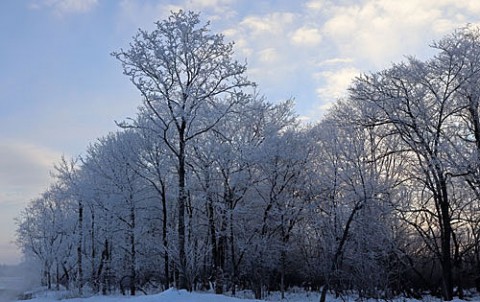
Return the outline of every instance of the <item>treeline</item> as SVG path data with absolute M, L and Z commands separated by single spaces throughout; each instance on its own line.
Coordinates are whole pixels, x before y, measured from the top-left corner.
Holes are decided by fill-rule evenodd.
M 62 286 L 82 292 L 86 289 L 106 294 L 119 290 L 133 294 L 155 288 L 213 289 L 218 293 L 250 288 L 259 299 L 265 290 L 285 290 L 293 285 L 322 291 L 322 301 L 329 290 L 338 294 L 354 291 L 363 297 L 388 298 L 400 294 L 417 297 L 426 292 L 451 300 L 454 295 L 462 297 L 466 288 L 480 288 L 480 122 L 479 113 L 480 83 L 480 29 L 472 26 L 460 29 L 433 45 L 438 54 L 426 62 L 412 58 L 383 71 L 359 76 L 352 83 L 348 97 L 339 101 L 316 125 L 303 125 L 297 120 L 291 100 L 271 105 L 257 94 L 255 86 L 245 75 L 246 66 L 233 59 L 233 44 L 224 42 L 223 35 L 210 33 L 208 23 L 202 26 L 197 13 L 181 11 L 158 23 L 153 32 L 139 31 L 128 49 L 113 53 L 142 96 L 142 103 L 135 117 L 119 124 L 119 130 L 97 140 L 77 159 L 64 159 L 56 165 L 53 184 L 39 197 L 31 201 L 18 218 L 17 241 L 27 259 L 34 259 L 42 265 L 42 282 L 50 288 Z

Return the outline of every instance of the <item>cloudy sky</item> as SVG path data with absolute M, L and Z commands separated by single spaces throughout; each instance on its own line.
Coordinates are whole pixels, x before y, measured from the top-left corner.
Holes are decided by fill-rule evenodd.
M 272 102 L 295 97 L 298 115 L 309 121 L 317 121 L 331 102 L 342 95 L 352 78 L 362 72 L 378 71 L 410 54 L 424 60 L 434 54 L 428 45 L 456 28 L 480 21 L 480 0 L 332 0 L 179 0 L 175 1 L 157 0 L 2 0 L 0 4 L 0 253 L 0 263 L 17 263 L 21 258 L 13 243 L 15 226 L 14 219 L 29 200 L 41 193 L 49 183 L 49 172 L 62 155 L 69 157 L 82 154 L 89 142 L 115 129 L 114 121 L 133 116 L 140 101 L 140 96 L 122 74 L 120 65 L 109 54 L 113 51 L 127 47 L 138 28 L 152 29 L 154 21 L 163 19 L 173 10 L 184 9 L 201 11 L 203 20 L 212 20 L 212 30 L 224 33 L 226 39 L 235 41 L 237 58 L 248 61 L 250 79 L 258 83 L 262 93 Z

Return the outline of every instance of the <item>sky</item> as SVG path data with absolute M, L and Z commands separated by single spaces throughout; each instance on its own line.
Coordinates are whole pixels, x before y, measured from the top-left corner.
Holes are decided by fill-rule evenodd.
M 303 120 L 310 122 L 318 121 L 333 102 L 344 95 L 352 79 L 362 73 L 379 71 L 412 55 L 423 60 L 433 56 L 434 52 L 429 46 L 434 41 L 469 23 L 480 23 L 480 1 L 470 0 L 258 0 L 1 0 L 0 5 L 0 263 L 15 264 L 22 259 L 15 245 L 15 219 L 28 202 L 43 192 L 51 181 L 50 172 L 63 155 L 68 158 L 80 156 L 90 143 L 116 129 L 115 122 L 135 115 L 136 109 L 141 103 L 141 96 L 122 73 L 121 66 L 109 53 L 128 47 L 138 29 L 153 30 L 155 21 L 166 19 L 171 11 L 182 9 L 200 12 L 203 21 L 210 20 L 212 31 L 224 34 L 227 41 L 234 41 L 236 59 L 247 62 L 249 78 L 257 83 L 262 94 L 272 103 L 292 98 L 296 101 L 296 111 Z

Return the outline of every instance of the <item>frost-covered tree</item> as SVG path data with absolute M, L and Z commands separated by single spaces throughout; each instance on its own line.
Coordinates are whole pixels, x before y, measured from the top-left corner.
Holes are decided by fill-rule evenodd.
M 459 179 L 463 177 L 475 194 L 475 181 L 478 153 L 477 143 L 478 129 L 478 75 L 479 69 L 478 28 L 467 27 L 456 32 L 433 45 L 440 52 L 431 59 L 424 62 L 414 58 L 410 58 L 383 71 L 358 77 L 352 84 L 350 98 L 370 110 L 364 112 L 364 127 L 387 129 L 386 136 L 396 137 L 397 144 L 391 150 L 403 158 L 404 170 L 403 176 L 411 197 L 410 202 L 401 209 L 402 218 L 424 239 L 425 244 L 440 264 L 441 268 L 442 292 L 444 299 L 451 301 L 455 284 L 454 275 L 460 254 L 455 250 L 462 231 L 463 211 L 471 201 L 467 198 L 460 198 L 463 185 Z
M 175 221 L 172 215 L 174 207 L 174 194 L 175 190 L 174 173 L 174 162 L 168 148 L 163 141 L 158 139 L 158 134 L 154 131 L 155 127 L 150 124 L 151 120 L 142 115 L 139 115 L 135 124 L 143 126 L 136 128 L 139 136 L 139 157 L 132 167 L 139 176 L 144 179 L 148 187 L 156 194 L 160 202 L 153 207 L 161 206 L 161 216 L 156 219 L 161 221 L 161 235 L 162 245 L 161 252 L 163 259 L 163 269 L 164 287 L 169 288 L 171 281 L 171 276 L 170 263 L 171 265 L 170 249 L 172 242 L 168 241 L 172 231 L 171 224 Z
M 190 142 L 195 138 L 209 131 L 227 115 L 235 104 L 243 102 L 248 98 L 241 89 L 254 85 L 245 78 L 246 67 L 233 59 L 233 44 L 224 42 L 223 35 L 210 33 L 209 24 L 201 25 L 198 13 L 180 11 L 173 14 L 166 20 L 156 23 L 156 29 L 150 33 L 141 29 L 135 37 L 129 50 L 122 50 L 113 54 L 122 64 L 125 73 L 140 92 L 143 98 L 143 112 L 151 119 L 156 131 L 176 159 L 176 173 L 178 177 L 178 218 L 179 288 L 189 288 L 186 281 L 185 224 L 185 211 L 187 200 L 187 155 L 192 146 Z
M 118 236 L 117 239 L 123 238 L 115 243 L 116 247 L 123 250 L 123 261 L 127 267 L 125 271 L 121 272 L 121 285 L 129 288 L 132 295 L 136 294 L 139 270 L 140 242 L 142 225 L 138 223 L 143 217 L 141 211 L 148 201 L 143 180 L 134 168 L 139 156 L 139 136 L 132 130 L 113 133 L 99 140 L 90 146 L 84 160 L 84 169 L 94 172 L 97 176 L 97 180 L 103 185 L 102 191 L 107 194 L 111 204 L 102 203 L 106 208 L 115 218 L 117 222 L 117 228 L 121 229 L 124 236 Z
M 317 174 L 316 186 L 312 193 L 315 200 L 311 209 L 309 234 L 318 240 L 320 253 L 315 257 L 322 257 L 321 264 L 317 266 L 322 273 L 325 283 L 322 290 L 321 301 L 325 301 L 327 291 L 331 289 L 339 293 L 351 286 L 366 296 L 375 296 L 377 290 L 384 289 L 390 280 L 385 267 L 381 263 L 393 249 L 394 245 L 389 226 L 392 217 L 389 199 L 393 185 L 390 176 L 396 172 L 392 168 L 392 163 L 386 156 L 381 156 L 385 141 L 375 137 L 373 131 L 356 124 L 358 113 L 353 103 L 339 102 L 319 124 L 310 131 L 316 145 L 316 155 L 312 163 L 312 170 Z M 375 160 L 382 157 L 382 161 Z
M 31 201 L 17 219 L 17 243 L 26 256 L 31 256 L 40 262 L 42 269 L 42 274 L 41 278 L 42 284 L 52 289 L 54 283 L 57 290 L 61 284 L 69 288 L 70 282 L 74 280 L 75 276 L 75 266 L 79 264 L 74 259 L 76 252 L 76 246 L 75 237 L 71 236 L 75 232 L 76 226 L 75 211 L 75 203 L 70 200 L 55 187 L 52 187 L 39 197 Z
M 308 194 L 305 189 L 306 183 L 305 179 L 307 174 L 310 157 L 310 144 L 307 140 L 304 133 L 290 129 L 286 129 L 280 133 L 266 137 L 264 142 L 258 150 L 258 162 L 256 162 L 256 171 L 259 176 L 258 181 L 255 185 L 258 201 L 258 207 L 262 216 L 259 229 L 259 237 L 267 241 L 269 249 L 258 254 L 258 269 L 262 270 L 262 262 L 276 260 L 275 266 L 279 266 L 280 276 L 280 288 L 283 299 L 285 290 L 285 276 L 287 268 L 287 257 L 290 253 L 290 241 L 293 231 L 297 224 L 303 217 L 304 212 L 307 208 Z M 260 298 L 258 292 L 256 298 Z M 261 284 L 262 279 L 257 282 Z
M 63 192 L 63 200 L 71 200 L 77 203 L 77 219 L 74 239 L 75 237 L 77 241 L 76 246 L 77 274 L 76 279 L 77 285 L 80 295 L 82 294 L 84 282 L 83 266 L 83 246 L 84 224 L 84 207 L 85 209 L 84 200 L 82 194 L 82 180 L 78 170 L 79 168 L 77 160 L 73 159 L 68 160 L 62 157 L 62 158 L 59 164 L 55 166 L 55 173 L 54 175 L 57 181 L 56 184 L 59 189 Z

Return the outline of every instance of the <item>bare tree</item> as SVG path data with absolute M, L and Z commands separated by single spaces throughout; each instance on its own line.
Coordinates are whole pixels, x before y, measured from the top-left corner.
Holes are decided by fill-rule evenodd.
M 81 194 L 81 180 L 78 172 L 79 166 L 77 160 L 72 159 L 69 161 L 62 157 L 61 162 L 55 167 L 56 173 L 54 176 L 58 179 L 57 185 L 61 187 L 70 198 L 76 201 L 78 206 L 77 209 L 78 214 L 77 229 L 77 286 L 80 295 L 82 295 L 84 283 L 83 260 L 83 246 L 84 224 L 84 211 L 85 207 L 83 198 Z
M 233 105 L 245 101 L 247 97 L 240 89 L 254 85 L 244 77 L 246 66 L 232 59 L 233 43 L 224 43 L 222 34 L 210 34 L 208 24 L 201 26 L 198 13 L 180 11 L 172 14 L 167 20 L 156 23 L 156 29 L 150 33 L 142 30 L 135 36 L 130 49 L 126 51 L 122 50 L 112 54 L 122 63 L 124 72 L 142 94 L 145 113 L 155 124 L 159 138 L 163 140 L 176 159 L 178 182 L 178 218 L 179 288 L 189 288 L 185 276 L 186 272 L 185 235 L 185 207 L 187 202 L 186 181 L 187 156 L 191 140 L 209 131 L 230 112 Z
M 351 90 L 351 98 L 358 102 L 368 103 L 377 115 L 370 115 L 370 127 L 383 126 L 387 125 L 391 128 L 390 135 L 397 136 L 401 139 L 402 143 L 396 146 L 397 152 L 407 154 L 410 158 L 411 178 L 431 194 L 431 204 L 421 210 L 423 214 L 434 213 L 439 233 L 440 245 L 438 249 L 439 260 L 442 266 L 443 294 L 444 299 L 451 300 L 453 296 L 452 261 L 451 247 L 453 231 L 452 226 L 452 205 L 451 182 L 450 177 L 452 173 L 445 161 L 450 151 L 448 142 L 454 135 L 455 116 L 458 109 L 455 105 L 455 94 L 457 90 L 458 65 L 453 62 L 436 59 L 424 63 L 412 58 L 407 62 L 396 65 L 385 71 L 357 78 Z M 427 225 L 421 226 L 416 224 L 421 230 Z

